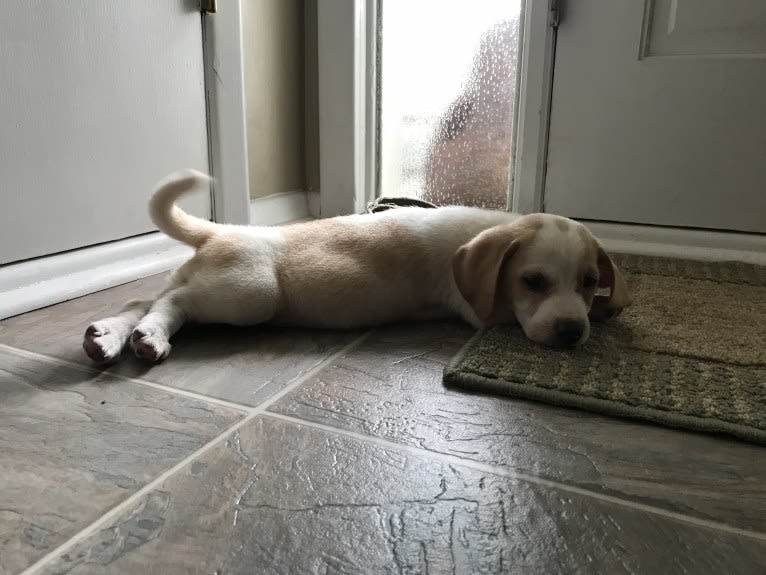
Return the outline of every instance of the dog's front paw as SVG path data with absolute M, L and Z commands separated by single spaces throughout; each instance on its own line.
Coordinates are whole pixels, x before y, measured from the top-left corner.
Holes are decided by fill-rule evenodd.
M 95 322 L 86 329 L 83 342 L 83 348 L 92 361 L 99 364 L 108 364 L 118 360 L 125 342 L 121 334 L 113 332 L 106 322 Z
M 156 334 L 151 330 L 139 327 L 134 330 L 131 337 L 131 345 L 137 357 L 146 360 L 154 362 L 159 362 L 165 359 L 170 352 L 171 346 L 167 338 L 160 334 Z

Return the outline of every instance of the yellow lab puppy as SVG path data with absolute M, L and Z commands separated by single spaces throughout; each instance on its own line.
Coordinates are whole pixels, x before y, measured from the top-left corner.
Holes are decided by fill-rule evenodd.
M 208 183 L 208 176 L 192 171 L 177 172 L 160 183 L 149 204 L 153 222 L 167 235 L 195 247 L 197 253 L 174 273 L 167 287 L 153 300 L 129 302 L 118 315 L 98 321 L 87 327 L 83 347 L 95 362 L 106 363 L 116 360 L 128 341 L 138 356 L 151 361 L 162 361 L 172 349 L 168 339 L 186 322 L 209 322 L 248 325 L 264 323 L 325 328 L 354 328 L 402 320 L 459 317 L 477 328 L 492 324 L 518 322 L 530 340 L 549 345 L 572 346 L 584 342 L 589 336 L 589 319 L 610 318 L 631 302 L 622 274 L 586 227 L 572 220 L 548 214 L 520 215 L 468 207 L 402 208 L 375 214 L 352 215 L 280 227 L 220 225 L 188 215 L 174 204 L 179 195 Z M 600 287 L 608 293 L 596 295 Z

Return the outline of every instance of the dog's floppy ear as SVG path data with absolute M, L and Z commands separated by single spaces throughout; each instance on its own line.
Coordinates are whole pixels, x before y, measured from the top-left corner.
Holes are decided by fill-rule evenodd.
M 453 274 L 460 293 L 471 306 L 481 321 L 488 319 L 493 310 L 499 277 L 503 264 L 518 249 L 520 242 L 511 224 L 488 229 L 478 235 L 468 243 L 460 247 L 454 255 L 452 260 Z
M 596 294 L 589 315 L 589 319 L 598 321 L 607 319 L 617 316 L 626 307 L 631 306 L 632 300 L 623 275 L 603 248 L 599 244 L 597 265 L 599 269 L 599 281 L 598 286 L 599 290 L 609 290 L 609 294 Z

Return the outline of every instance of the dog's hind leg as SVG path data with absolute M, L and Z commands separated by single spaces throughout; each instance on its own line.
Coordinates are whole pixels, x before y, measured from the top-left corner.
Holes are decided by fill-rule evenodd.
M 171 349 L 170 338 L 181 327 L 188 317 L 186 308 L 189 304 L 188 297 L 188 288 L 180 287 L 168 291 L 161 295 L 152 305 L 149 311 L 138 323 L 133 329 L 130 339 L 130 343 L 136 355 L 140 358 L 155 362 L 163 361 L 168 355 Z
M 152 300 L 134 300 L 127 303 L 117 316 L 106 318 L 90 324 L 86 330 L 83 342 L 83 347 L 88 356 L 95 362 L 101 364 L 109 364 L 119 359 L 122 349 L 128 341 L 133 330 L 152 305 Z

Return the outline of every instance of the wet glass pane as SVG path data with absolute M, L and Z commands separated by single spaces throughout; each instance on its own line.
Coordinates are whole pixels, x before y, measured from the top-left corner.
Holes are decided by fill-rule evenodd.
M 381 0 L 379 91 L 380 99 L 380 195 L 418 197 L 440 205 L 456 204 L 505 209 L 508 201 L 514 112 L 517 96 L 516 75 L 519 52 L 519 32 L 520 0 Z

